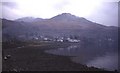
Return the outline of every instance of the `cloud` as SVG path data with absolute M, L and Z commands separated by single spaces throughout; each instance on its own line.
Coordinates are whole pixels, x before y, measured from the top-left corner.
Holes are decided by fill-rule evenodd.
M 112 25 L 117 26 L 118 26 L 118 3 L 116 2 L 106 2 L 102 4 L 101 7 L 100 7 L 93 12 L 95 13 L 93 13 L 89 16 L 85 18 L 87 18 L 92 21 L 98 22 L 98 23 L 110 26 L 114 26 Z
M 64 7 L 70 4 L 68 0 L 64 0 L 64 1 L 59 2 L 54 5 L 54 7 L 56 10 L 60 10 L 64 9 Z
M 15 10 L 17 9 L 16 5 L 17 6 L 14 2 L 2 2 L 2 5 L 1 12 L 2 10 L 1 14 L 2 12 L 1 18 L 4 18 L 12 20 L 13 19 L 18 18 L 23 16 L 16 13 L 18 12 L 14 11 Z
M 2 6 L 5 6 L 11 8 L 17 8 L 17 4 L 14 2 L 2 2 Z
M 59 14 L 66 12 L 66 13 L 70 13 L 77 16 L 82 17 L 84 17 L 92 21 L 106 25 L 113 25 L 117 26 L 117 24 L 118 26 L 117 21 L 118 23 L 117 18 L 118 20 L 117 16 L 118 12 L 117 14 L 117 8 L 119 7 L 115 6 L 118 4 L 111 3 L 106 4 L 108 3 L 104 4 L 100 4 L 103 2 L 107 2 L 120 1 L 118 0 L 33 0 L 35 1 L 31 0 L 4 0 L 4 2 L 2 2 L 3 13 L 3 17 L 12 19 L 16 19 L 22 17 L 30 16 L 44 18 L 50 18 Z M 8 13 L 9 11 L 9 15 Z
M 120 0 L 101 0 L 99 1 L 110 2 L 116 2 L 120 1 Z M 16 0 L 1 0 L 1 2 L 14 2 L 18 0 Z M 91 1 L 92 1 L 93 0 L 91 0 Z

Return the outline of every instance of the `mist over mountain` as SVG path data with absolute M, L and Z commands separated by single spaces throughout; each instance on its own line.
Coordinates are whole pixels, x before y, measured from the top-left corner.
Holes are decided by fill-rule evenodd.
M 27 22 L 33 22 L 43 20 L 42 18 L 38 18 L 28 17 L 25 17 L 21 18 L 14 20 L 17 21 L 22 22 L 20 21 Z

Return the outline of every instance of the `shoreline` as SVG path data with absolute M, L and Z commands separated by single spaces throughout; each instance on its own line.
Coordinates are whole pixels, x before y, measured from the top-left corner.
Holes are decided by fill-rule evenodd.
M 15 71 L 13 70 L 22 71 L 103 71 L 105 70 L 93 67 L 88 67 L 85 65 L 80 64 L 72 62 L 68 56 L 61 56 L 50 54 L 43 52 L 47 49 L 53 49 L 60 46 L 57 46 L 62 44 L 57 44 L 56 46 L 52 46 L 55 44 L 51 44 L 51 47 L 50 44 L 45 44 L 42 46 L 29 46 L 16 49 L 15 48 L 13 49 L 3 49 L 4 55 L 10 54 L 11 56 L 11 58 L 7 60 L 8 61 L 3 60 L 3 71 Z

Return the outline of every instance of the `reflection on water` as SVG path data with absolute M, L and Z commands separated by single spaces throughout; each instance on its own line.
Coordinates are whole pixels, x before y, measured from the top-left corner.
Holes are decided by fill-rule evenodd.
M 58 55 L 60 55 L 73 56 L 77 56 L 75 53 L 77 49 L 78 49 L 76 45 L 72 46 L 70 46 L 66 48 L 60 48 L 53 50 L 48 50 L 44 52 L 55 54 Z
M 79 46 L 81 45 L 74 45 L 70 46 L 66 48 L 60 48 L 52 50 L 46 50 L 45 52 L 57 55 L 72 56 L 71 59 L 72 61 L 77 63 L 86 64 L 88 66 L 92 66 L 100 68 L 103 68 L 107 70 L 114 70 L 118 68 L 118 57 L 117 53 L 113 52 L 115 53 L 110 53 L 112 52 L 108 50 L 106 51 L 103 49 L 88 47 L 84 47 L 86 48 Z

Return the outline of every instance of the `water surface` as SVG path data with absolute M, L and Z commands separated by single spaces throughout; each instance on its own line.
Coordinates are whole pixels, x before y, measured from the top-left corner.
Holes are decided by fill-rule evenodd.
M 117 52 L 114 51 L 110 49 L 94 47 L 89 46 L 85 47 L 87 46 L 82 46 L 78 44 L 74 44 L 74 45 L 69 46 L 65 48 L 61 47 L 56 49 L 50 50 L 46 50 L 45 52 L 56 55 L 70 56 L 71 60 L 74 62 L 84 64 L 88 66 L 93 66 L 98 68 L 102 68 L 106 70 L 114 70 L 118 68 L 118 56 Z

